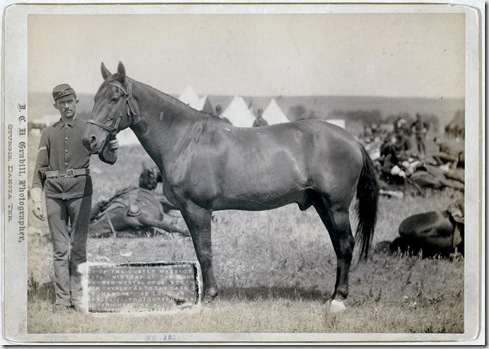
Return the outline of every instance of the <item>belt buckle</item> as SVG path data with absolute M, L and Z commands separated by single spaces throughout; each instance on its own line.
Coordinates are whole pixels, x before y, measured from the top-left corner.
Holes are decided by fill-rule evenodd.
M 66 177 L 74 177 L 75 175 L 74 169 L 70 169 L 66 170 Z

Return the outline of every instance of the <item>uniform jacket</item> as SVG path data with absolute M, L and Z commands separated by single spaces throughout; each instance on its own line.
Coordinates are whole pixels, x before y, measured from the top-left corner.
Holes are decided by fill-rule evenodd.
M 85 120 L 76 118 L 66 123 L 61 120 L 50 126 L 45 128 L 42 133 L 37 155 L 37 159 L 33 179 L 32 188 L 39 188 L 44 189 L 46 197 L 62 199 L 71 199 L 91 195 L 92 193 L 92 182 L 91 177 L 87 175 L 72 177 L 66 177 L 46 178 L 46 171 L 65 171 L 69 169 L 89 169 L 90 154 L 86 148 L 82 145 L 82 137 L 86 130 L 87 124 Z M 106 163 L 113 164 L 117 159 L 117 153 L 110 151 L 106 146 L 104 151 L 99 154 L 99 158 Z

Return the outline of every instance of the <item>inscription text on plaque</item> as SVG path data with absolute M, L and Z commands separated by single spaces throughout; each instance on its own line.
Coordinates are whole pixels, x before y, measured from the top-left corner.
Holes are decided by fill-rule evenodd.
M 199 294 L 198 269 L 196 263 L 186 262 L 179 263 L 135 263 L 114 265 L 106 264 L 89 264 L 88 281 L 88 312 L 127 312 L 150 311 L 166 311 L 178 308 L 195 306 L 199 301 Z

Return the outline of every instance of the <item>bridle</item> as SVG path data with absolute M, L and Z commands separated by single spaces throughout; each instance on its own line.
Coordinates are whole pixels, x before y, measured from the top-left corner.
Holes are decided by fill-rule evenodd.
M 138 108 L 136 104 L 132 95 L 132 84 L 127 81 L 126 88 L 120 83 L 117 81 L 113 81 L 108 84 L 114 86 L 121 91 L 127 105 L 126 114 L 132 118 L 132 124 L 135 124 L 138 116 Z M 87 122 L 103 129 L 111 135 L 115 135 L 118 131 L 119 125 L 124 115 L 121 111 L 117 118 L 111 126 L 102 123 L 92 119 L 87 120 Z

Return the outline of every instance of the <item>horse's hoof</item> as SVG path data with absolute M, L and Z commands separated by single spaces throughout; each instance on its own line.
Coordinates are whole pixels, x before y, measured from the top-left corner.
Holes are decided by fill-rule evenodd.
M 203 304 L 208 305 L 212 305 L 215 298 L 215 296 L 211 296 L 207 295 L 203 298 L 202 302 Z
M 335 299 L 328 301 L 328 313 L 338 313 L 343 312 L 346 308 L 343 301 L 339 301 Z
M 207 304 L 211 304 L 217 296 L 219 294 L 216 292 L 210 292 L 205 294 L 202 300 L 202 303 Z

